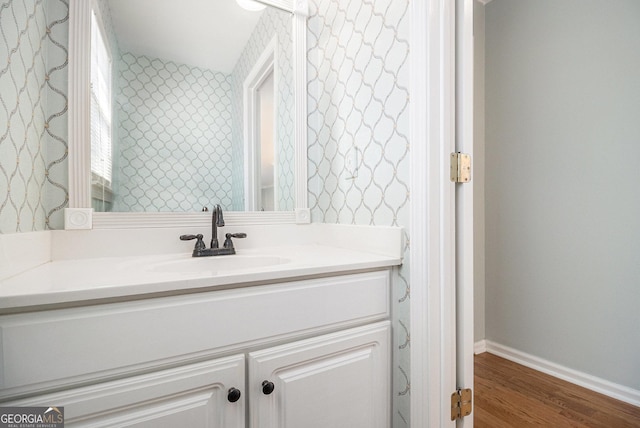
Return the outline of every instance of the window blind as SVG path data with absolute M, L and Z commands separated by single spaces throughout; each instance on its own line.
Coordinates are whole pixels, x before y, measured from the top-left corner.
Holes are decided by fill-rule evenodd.
M 91 147 L 91 160 L 92 184 L 111 188 L 112 176 L 112 129 L 111 124 L 112 114 L 111 59 L 108 48 L 103 37 L 95 11 L 92 14 L 91 37 Z

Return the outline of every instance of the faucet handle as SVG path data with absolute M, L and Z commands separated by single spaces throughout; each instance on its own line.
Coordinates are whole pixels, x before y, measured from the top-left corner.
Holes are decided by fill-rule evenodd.
M 225 237 L 226 237 L 225 241 L 223 245 L 224 248 L 234 248 L 231 238 L 246 238 L 248 234 L 244 233 L 226 233 Z
M 200 239 L 204 238 L 202 234 L 195 235 L 189 234 L 191 235 L 182 235 L 179 237 L 181 241 L 182 240 L 186 241 L 187 240 Z
M 197 239 L 197 241 L 195 245 L 195 250 L 204 250 L 206 247 L 203 241 L 203 236 L 202 234 L 198 234 L 196 235 L 182 235 L 180 236 L 180 240 L 184 240 L 182 241 Z

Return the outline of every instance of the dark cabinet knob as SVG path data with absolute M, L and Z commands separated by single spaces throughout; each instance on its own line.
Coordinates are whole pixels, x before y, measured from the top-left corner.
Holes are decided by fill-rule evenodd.
M 239 400 L 241 396 L 241 391 L 236 388 L 233 387 L 228 390 L 228 401 L 233 403 L 238 401 Z
M 268 395 L 272 393 L 274 391 L 275 387 L 274 383 L 266 380 L 262 382 L 262 390 L 263 394 Z

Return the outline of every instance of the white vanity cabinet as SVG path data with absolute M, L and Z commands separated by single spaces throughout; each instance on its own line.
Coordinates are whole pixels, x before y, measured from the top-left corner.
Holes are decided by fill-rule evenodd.
M 390 423 L 390 372 L 389 269 L 377 271 L 114 303 L 39 311 L 0 316 L 0 376 L 0 405 L 43 406 L 65 406 L 66 426 L 205 427 L 245 428 L 388 427 Z

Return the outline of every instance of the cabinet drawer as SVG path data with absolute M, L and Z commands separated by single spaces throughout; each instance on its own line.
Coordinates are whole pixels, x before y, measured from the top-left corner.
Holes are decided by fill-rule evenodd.
M 386 318 L 389 314 L 389 270 L 373 272 L 201 293 L 145 300 L 4 316 L 0 317 L 0 354 L 2 358 L 0 400 L 23 394 L 39 393 L 50 389 L 103 380 L 116 376 L 133 374 L 138 371 L 206 358 L 221 352 L 232 352 L 287 339 L 294 339 L 322 332 Z

